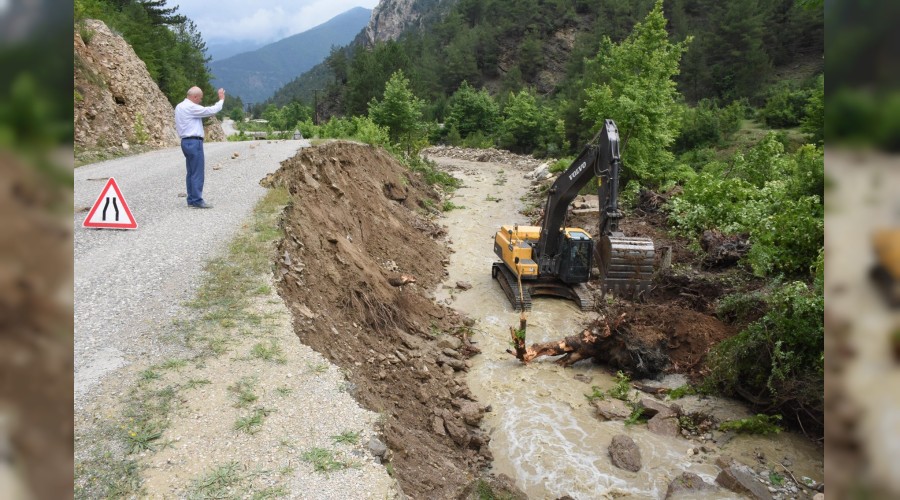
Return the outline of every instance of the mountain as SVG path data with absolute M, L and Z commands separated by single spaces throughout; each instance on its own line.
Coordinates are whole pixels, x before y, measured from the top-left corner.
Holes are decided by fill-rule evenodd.
M 253 51 L 258 49 L 265 44 L 247 39 L 240 41 L 216 42 L 207 44 L 207 55 L 214 61 L 219 61 L 241 53 Z
M 322 61 L 329 55 L 332 46 L 343 46 L 350 42 L 368 24 L 372 10 L 357 7 L 335 17 L 323 24 L 302 33 L 289 37 L 255 50 L 210 63 L 210 70 L 214 76 L 212 82 L 214 87 L 224 87 L 229 94 L 241 97 L 244 103 L 258 103 L 270 97 L 277 89 Z

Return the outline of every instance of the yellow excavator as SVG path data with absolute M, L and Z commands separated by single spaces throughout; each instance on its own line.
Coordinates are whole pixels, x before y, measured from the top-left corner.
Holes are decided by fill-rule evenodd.
M 872 242 L 876 258 L 876 263 L 871 272 L 872 277 L 881 288 L 889 303 L 895 307 L 900 307 L 900 228 L 884 229 L 875 232 L 872 237 Z
M 602 128 L 565 172 L 560 175 L 549 190 L 542 226 L 503 225 L 495 235 L 494 252 L 502 261 L 493 263 L 491 276 L 498 281 L 514 308 L 523 312 L 531 309 L 533 296 L 549 295 L 575 300 L 583 311 L 594 304 L 585 283 L 589 281 L 593 260 L 599 269 L 603 294 L 611 292 L 617 295 L 637 295 L 650 289 L 655 252 L 653 240 L 641 237 L 627 237 L 619 231 L 618 224 L 623 215 L 618 206 L 619 173 L 621 166 L 618 130 L 613 120 L 606 119 Z M 583 228 L 565 227 L 568 207 L 581 190 L 595 177 L 599 180 L 600 221 L 596 240 Z

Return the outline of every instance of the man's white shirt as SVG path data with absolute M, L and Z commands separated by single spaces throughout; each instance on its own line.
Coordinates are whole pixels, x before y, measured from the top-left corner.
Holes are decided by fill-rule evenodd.
M 222 110 L 224 100 L 220 100 L 214 105 L 208 107 L 204 107 L 194 103 L 187 98 L 175 107 L 175 126 L 179 137 L 204 137 L 202 118 L 212 116 Z

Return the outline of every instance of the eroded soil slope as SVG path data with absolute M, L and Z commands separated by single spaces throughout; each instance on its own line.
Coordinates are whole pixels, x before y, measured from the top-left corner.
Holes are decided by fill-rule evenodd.
M 381 149 L 350 143 L 338 142 L 304 150 L 285 162 L 266 182 L 287 186 L 293 198 L 283 217 L 285 239 L 279 243 L 279 291 L 293 312 L 296 333 L 302 341 L 347 370 L 353 395 L 365 406 L 383 415 L 383 437 L 391 451 L 386 455 L 404 492 L 415 498 L 453 498 L 470 485 L 489 455 L 486 436 L 477 426 L 484 413 L 468 391 L 463 372 L 468 369 L 466 358 L 475 352 L 467 340 L 464 319 L 450 309 L 436 305 L 427 293 L 443 279 L 447 248 L 439 239 L 445 231 L 424 218 L 423 200 L 437 201 L 437 194 Z

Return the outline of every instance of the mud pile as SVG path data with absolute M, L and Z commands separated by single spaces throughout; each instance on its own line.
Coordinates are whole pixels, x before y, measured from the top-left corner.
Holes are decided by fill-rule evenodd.
M 452 310 L 436 305 L 427 293 L 443 280 L 447 249 L 441 239 L 444 229 L 423 217 L 425 200 L 439 201 L 436 193 L 381 149 L 345 142 L 337 142 L 304 150 L 285 162 L 265 183 L 286 186 L 292 198 L 282 220 L 285 237 L 278 245 L 279 292 L 293 312 L 295 331 L 301 340 L 347 370 L 353 395 L 366 407 L 383 415 L 383 438 L 390 450 L 386 455 L 404 492 L 414 498 L 453 498 L 471 484 L 489 458 L 488 436 L 477 427 L 485 409 L 475 402 L 466 384 L 467 358 L 478 351 L 469 345 L 465 320 Z

